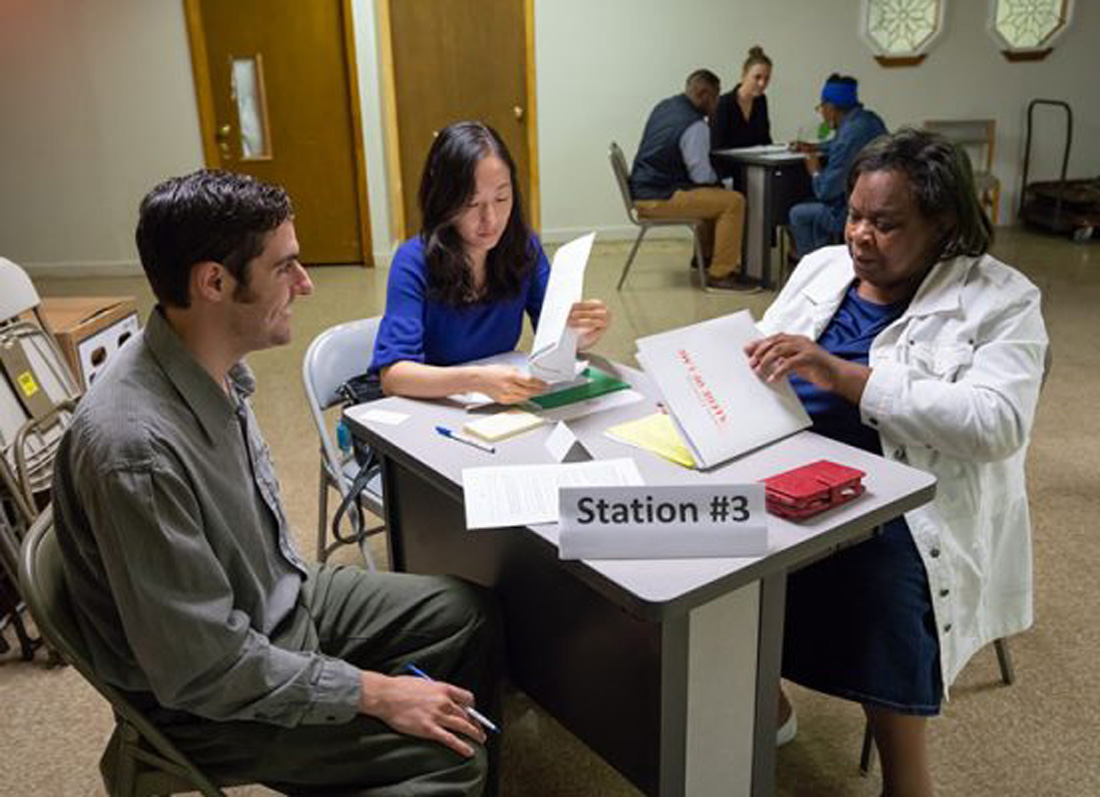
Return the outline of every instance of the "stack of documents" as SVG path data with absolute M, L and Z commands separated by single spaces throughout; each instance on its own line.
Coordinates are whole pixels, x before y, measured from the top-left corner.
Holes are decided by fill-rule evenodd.
M 767 384 L 753 372 L 744 351 L 744 345 L 762 336 L 747 310 L 637 340 L 637 359 L 657 386 L 698 467 L 707 469 L 792 434 L 811 425 L 811 421 L 787 379 Z

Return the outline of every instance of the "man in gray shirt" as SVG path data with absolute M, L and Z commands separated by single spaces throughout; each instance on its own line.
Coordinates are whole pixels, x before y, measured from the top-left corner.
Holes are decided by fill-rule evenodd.
M 215 774 L 263 782 L 286 791 L 352 794 L 480 794 L 486 778 L 485 731 L 467 712 L 478 696 L 492 713 L 499 648 L 493 604 L 480 589 L 453 578 L 371 573 L 352 567 L 308 566 L 292 544 L 272 463 L 248 401 L 255 383 L 242 358 L 250 352 L 289 343 L 291 304 L 313 287 L 300 262 L 290 202 L 284 190 L 241 175 L 203 171 L 157 185 L 142 202 L 136 238 L 141 260 L 158 302 L 141 337 L 128 345 L 82 400 L 57 454 L 54 496 L 56 527 L 79 623 L 97 673 L 136 700 L 197 764 Z M 402 674 L 413 662 L 437 680 Z

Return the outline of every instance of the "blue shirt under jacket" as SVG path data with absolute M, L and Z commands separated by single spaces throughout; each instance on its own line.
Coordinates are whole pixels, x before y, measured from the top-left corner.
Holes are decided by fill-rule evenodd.
M 869 349 L 874 339 L 905 311 L 908 300 L 887 305 L 876 304 L 859 296 L 857 283 L 853 282 L 835 314 L 817 342 L 826 351 L 847 361 L 867 365 L 869 360 Z M 823 389 L 794 375 L 790 381 L 813 422 L 812 430 L 822 435 L 877 454 L 882 454 L 878 431 L 862 424 L 859 407 L 834 393 Z
M 400 361 L 410 361 L 441 366 L 458 364 L 514 350 L 520 337 L 525 311 L 534 328 L 540 315 L 549 276 L 549 264 L 538 238 L 532 234 L 531 242 L 537 251 L 536 265 L 514 297 L 491 302 L 482 302 L 455 307 L 430 299 L 428 295 L 428 275 L 422 239 L 417 236 L 405 242 L 398 250 L 392 262 L 388 281 L 386 309 L 378 331 L 371 368 L 374 372 Z

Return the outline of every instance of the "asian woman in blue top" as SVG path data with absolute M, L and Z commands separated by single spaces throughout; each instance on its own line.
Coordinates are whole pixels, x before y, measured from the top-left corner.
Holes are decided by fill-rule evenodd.
M 549 276 L 549 264 L 540 243 L 524 222 L 514 162 L 497 132 L 481 122 L 459 122 L 446 127 L 434 140 L 425 164 L 418 195 L 423 230 L 400 247 L 391 265 L 385 314 L 379 328 L 371 370 L 379 372 L 385 393 L 432 399 L 476 390 L 505 405 L 520 402 L 540 393 L 547 384 L 516 369 L 499 365 L 469 365 L 465 363 L 514 350 L 521 334 L 524 314 L 537 326 Z M 567 323 L 578 333 L 578 347 L 585 350 L 599 341 L 611 317 L 603 301 L 589 300 L 574 304 Z

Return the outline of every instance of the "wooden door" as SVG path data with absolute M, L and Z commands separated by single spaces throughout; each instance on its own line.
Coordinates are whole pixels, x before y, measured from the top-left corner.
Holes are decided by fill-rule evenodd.
M 403 238 L 419 230 L 417 195 L 423 164 L 435 133 L 449 123 L 465 120 L 483 121 L 498 131 L 515 160 L 528 224 L 538 227 L 533 58 L 533 13 L 531 0 L 384 0 L 381 36 L 385 37 L 388 22 L 396 121 L 396 148 L 399 162 Z
M 207 167 L 243 172 L 287 188 L 295 207 L 295 224 L 304 263 L 357 263 L 372 264 L 362 139 L 349 0 L 232 0 L 185 0 Z

